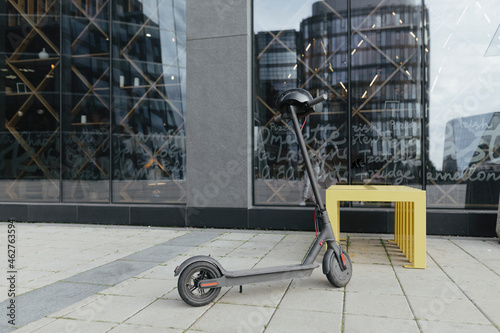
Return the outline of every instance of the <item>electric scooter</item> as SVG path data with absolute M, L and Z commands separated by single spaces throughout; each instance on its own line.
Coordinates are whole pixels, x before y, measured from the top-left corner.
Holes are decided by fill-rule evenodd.
M 278 121 L 291 119 L 298 143 L 303 156 L 317 206 L 316 216 L 317 222 L 321 231 L 302 263 L 295 265 L 290 265 L 235 271 L 226 271 L 217 260 L 210 256 L 198 255 L 188 259 L 175 269 L 174 276 L 179 276 L 178 283 L 178 291 L 182 299 L 188 304 L 194 306 L 203 306 L 213 301 L 218 295 L 222 287 L 240 286 L 240 293 L 244 284 L 248 284 L 309 277 L 319 265 L 314 263 L 323 245 L 327 244 L 327 249 L 322 262 L 322 269 L 328 280 L 334 287 L 343 287 L 350 281 L 352 273 L 352 266 L 349 256 L 342 248 L 341 244 L 336 240 L 322 199 L 320 195 L 310 159 L 302 134 L 298 119 L 306 116 L 314 111 L 313 106 L 326 100 L 326 94 L 313 98 L 309 92 L 303 89 L 296 88 L 285 91 L 278 98 L 276 105 L 279 112 L 274 120 Z

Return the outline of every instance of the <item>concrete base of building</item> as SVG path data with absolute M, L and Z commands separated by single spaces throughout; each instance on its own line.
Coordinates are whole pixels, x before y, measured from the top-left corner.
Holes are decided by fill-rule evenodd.
M 17 221 L 101 224 L 118 225 L 167 226 L 207 228 L 261 229 L 266 230 L 293 230 L 314 231 L 314 209 L 310 207 L 263 207 L 241 208 L 226 208 L 173 206 L 136 205 L 138 206 L 77 204 L 5 204 L 0 204 L 0 222 L 13 218 Z M 437 209 L 427 209 L 427 234 L 484 237 L 495 237 L 495 223 L 498 231 L 497 211 L 469 211 Z M 389 208 L 346 208 L 341 208 L 341 232 L 380 233 L 394 233 L 394 210 Z

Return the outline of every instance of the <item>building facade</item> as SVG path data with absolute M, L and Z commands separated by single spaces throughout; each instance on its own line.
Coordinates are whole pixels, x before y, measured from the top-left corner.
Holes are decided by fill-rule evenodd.
M 500 55 L 500 5 L 491 0 L 470 4 L 466 1 L 376 0 L 282 1 L 245 0 L 201 1 L 182 0 L 146 1 L 133 0 L 91 1 L 7 0 L 0 5 L 0 138 L 0 219 L 14 218 L 18 220 L 146 225 L 311 230 L 313 204 L 305 184 L 303 161 L 288 123 L 274 124 L 274 101 L 285 89 L 301 87 L 316 95 L 327 92 L 329 99 L 304 123 L 305 140 L 315 153 L 321 191 L 338 183 L 405 185 L 427 190 L 428 233 L 494 236 L 500 186 L 500 128 L 497 121 L 500 102 L 495 99 Z M 391 205 L 356 202 L 344 206 L 345 231 L 391 232 L 393 215 Z

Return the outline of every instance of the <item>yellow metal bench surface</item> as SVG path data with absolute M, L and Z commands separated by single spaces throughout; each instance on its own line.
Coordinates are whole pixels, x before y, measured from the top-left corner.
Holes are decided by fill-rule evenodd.
M 413 268 L 426 268 L 426 195 L 425 191 L 405 186 L 378 185 L 334 185 L 327 189 L 326 194 L 326 207 L 336 239 L 339 239 L 340 229 L 340 202 L 344 201 L 383 202 L 395 202 L 395 229 L 394 240 L 398 246 L 409 260 L 411 264 L 404 267 Z

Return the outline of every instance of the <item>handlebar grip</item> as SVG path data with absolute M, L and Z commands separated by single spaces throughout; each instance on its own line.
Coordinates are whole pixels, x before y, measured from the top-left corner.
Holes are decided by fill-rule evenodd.
M 312 106 L 322 102 L 326 100 L 327 100 L 327 94 L 325 93 L 305 103 L 307 107 L 312 107 Z

